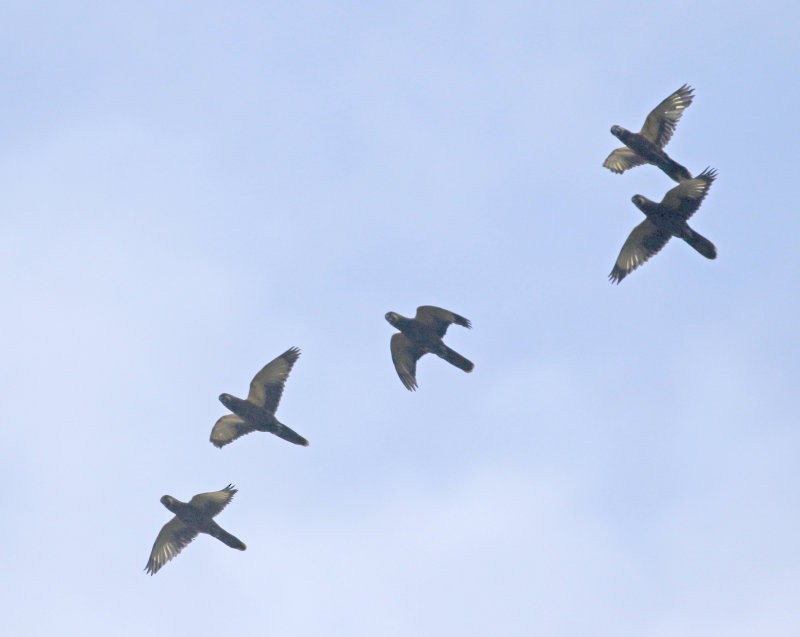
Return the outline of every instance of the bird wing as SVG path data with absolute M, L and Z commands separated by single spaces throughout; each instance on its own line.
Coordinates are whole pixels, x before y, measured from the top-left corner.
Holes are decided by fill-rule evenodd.
M 630 149 L 626 147 L 621 147 L 611 152 L 602 165 L 615 173 L 620 174 L 629 169 L 647 163 L 646 161 Z
M 677 123 L 684 111 L 692 102 L 694 96 L 692 87 L 685 84 L 665 99 L 649 113 L 641 130 L 640 134 L 660 148 L 666 146 L 673 134 Z
M 425 353 L 420 347 L 416 345 L 402 333 L 395 333 L 391 339 L 390 346 L 393 363 L 399 377 L 404 385 L 408 390 L 413 391 L 417 388 L 417 383 L 415 378 L 416 368 L 416 361 Z
M 439 337 L 443 337 L 447 329 L 450 324 L 457 324 L 471 329 L 471 324 L 468 319 L 445 309 L 433 306 L 419 306 L 416 311 L 415 320 L 434 327 Z
M 215 516 L 224 509 L 226 505 L 230 502 L 237 490 L 231 483 L 222 490 L 198 494 L 192 497 L 188 504 L 205 514 L 211 517 Z
M 282 395 L 284 385 L 294 364 L 300 355 L 300 349 L 293 346 L 263 367 L 255 376 L 251 382 L 247 400 L 273 413 L 276 411 Z
M 669 234 L 657 228 L 648 218 L 647 219 L 634 228 L 623 245 L 609 278 L 613 282 L 618 283 L 628 274 L 645 262 L 651 257 L 661 250 L 670 238 Z
M 677 213 L 684 220 L 688 220 L 699 208 L 717 175 L 716 169 L 708 167 L 695 178 L 683 181 L 667 192 L 662 201 L 661 205 Z
M 212 429 L 210 440 L 214 445 L 220 448 L 232 442 L 238 438 L 256 430 L 252 426 L 239 416 L 234 414 L 229 414 L 219 418 Z
M 145 571 L 153 575 L 165 564 L 174 557 L 198 535 L 198 530 L 188 526 L 176 516 L 163 526 L 154 543 Z

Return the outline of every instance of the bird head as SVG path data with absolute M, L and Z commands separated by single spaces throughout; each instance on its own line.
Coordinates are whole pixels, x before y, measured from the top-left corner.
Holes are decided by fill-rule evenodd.
M 390 311 L 385 314 L 385 318 L 388 322 L 394 326 L 395 325 L 399 322 L 400 316 L 399 314 Z
M 626 130 L 622 127 L 617 125 L 613 125 L 610 130 L 611 133 L 615 136 L 619 138 L 623 133 Z
M 169 495 L 165 495 L 160 498 L 160 502 L 170 511 L 174 512 L 175 503 L 177 502 L 176 499 Z
M 229 408 L 233 401 L 233 397 L 229 394 L 225 393 L 221 393 L 219 397 L 219 401 L 225 406 Z

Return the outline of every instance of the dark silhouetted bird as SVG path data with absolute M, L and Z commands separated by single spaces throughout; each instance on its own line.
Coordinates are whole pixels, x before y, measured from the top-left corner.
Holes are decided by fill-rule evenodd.
M 292 347 L 269 363 L 252 379 L 247 400 L 243 400 L 226 393 L 220 395 L 219 400 L 234 413 L 220 418 L 215 424 L 211 433 L 210 440 L 216 447 L 221 447 L 246 434 L 256 431 L 270 432 L 294 444 L 305 446 L 309 444 L 307 440 L 294 431 L 277 420 L 275 413 L 280 401 L 285 383 L 293 366 L 300 354 L 300 349 Z
M 391 352 L 393 363 L 400 378 L 406 388 L 412 391 L 417 388 L 416 375 L 416 361 L 425 354 L 433 353 L 466 372 L 473 371 L 473 363 L 445 345 L 442 340 L 450 324 L 457 324 L 471 329 L 470 320 L 442 308 L 431 306 L 419 306 L 413 319 L 404 317 L 394 312 L 389 312 L 384 316 L 388 322 L 401 332 L 391 336 Z
M 670 158 L 663 149 L 671 138 L 677 123 L 686 108 L 693 102 L 693 89 L 687 85 L 683 85 L 649 113 L 640 132 L 634 133 L 620 126 L 613 125 L 610 132 L 626 145 L 615 150 L 604 161 L 603 166 L 616 173 L 621 173 L 630 168 L 647 163 L 657 166 L 675 181 L 679 182 L 693 178 L 687 169 Z
M 717 255 L 715 246 L 707 239 L 690 228 L 687 221 L 699 208 L 717 174 L 715 169 L 707 168 L 695 178 L 683 181 L 668 191 L 660 203 L 656 203 L 640 195 L 633 195 L 632 202 L 646 215 L 647 219 L 635 227 L 625 242 L 609 277 L 612 282 L 618 283 L 628 274 L 661 250 L 670 238 L 674 236 L 682 239 L 708 259 L 715 259 Z
M 197 494 L 187 503 L 182 502 L 169 495 L 164 495 L 160 500 L 165 507 L 176 515 L 163 526 L 154 543 L 145 571 L 153 575 L 165 564 L 174 557 L 200 533 L 206 533 L 218 539 L 230 547 L 243 551 L 247 548 L 243 542 L 220 527 L 212 518 L 222 511 L 237 491 L 231 484 L 220 491 Z

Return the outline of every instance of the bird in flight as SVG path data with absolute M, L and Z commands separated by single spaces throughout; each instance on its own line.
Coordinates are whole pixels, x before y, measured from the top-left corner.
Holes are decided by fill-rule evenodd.
M 153 575 L 165 564 L 174 557 L 201 532 L 213 536 L 232 548 L 243 551 L 247 548 L 243 542 L 220 527 L 213 519 L 230 501 L 237 490 L 230 483 L 224 490 L 197 494 L 186 504 L 169 495 L 162 496 L 160 500 L 165 507 L 176 515 L 163 526 L 154 543 L 145 571 Z
M 234 413 L 223 416 L 215 423 L 210 436 L 210 441 L 219 448 L 246 434 L 256 431 L 270 432 L 294 444 L 305 446 L 309 444 L 305 438 L 277 420 L 275 413 L 280 401 L 285 383 L 293 366 L 300 354 L 300 349 L 292 347 L 262 368 L 251 381 L 248 397 L 244 400 L 226 393 L 219 395 L 219 401 Z
M 683 166 L 671 159 L 663 149 L 672 137 L 677 123 L 684 111 L 692 102 L 694 96 L 692 87 L 685 84 L 664 100 L 649 113 L 642 128 L 638 134 L 617 125 L 611 126 L 611 133 L 626 145 L 615 150 L 604 161 L 603 166 L 616 173 L 622 173 L 631 168 L 647 163 L 657 166 L 675 181 L 679 182 L 692 178 L 691 173 Z
M 681 238 L 707 259 L 716 259 L 717 253 L 713 243 L 689 227 L 687 221 L 699 208 L 717 175 L 716 169 L 707 168 L 695 178 L 683 181 L 668 191 L 659 204 L 641 195 L 633 195 L 632 202 L 648 217 L 633 229 L 624 244 L 609 277 L 612 282 L 618 283 L 628 274 L 661 250 L 672 236 Z
M 385 318 L 389 323 L 400 331 L 391 337 L 390 346 L 393 363 L 400 379 L 408 390 L 413 391 L 417 388 L 416 373 L 416 362 L 422 356 L 428 353 L 433 353 L 466 372 L 471 372 L 474 367 L 473 363 L 444 344 L 442 338 L 445 334 L 449 325 L 456 324 L 471 329 L 471 324 L 468 319 L 442 308 L 431 306 L 419 306 L 414 318 L 408 318 L 394 312 L 386 313 Z

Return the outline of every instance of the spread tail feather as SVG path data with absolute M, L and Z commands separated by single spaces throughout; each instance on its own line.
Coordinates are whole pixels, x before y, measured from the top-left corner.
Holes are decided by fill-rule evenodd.
M 277 436 L 289 442 L 303 446 L 309 446 L 309 441 L 288 427 L 278 422 L 275 429 L 270 431 Z
M 664 172 L 673 180 L 680 183 L 682 181 L 692 179 L 691 173 L 683 166 L 671 159 L 667 165 L 663 167 Z
M 473 363 L 464 357 L 445 345 L 439 356 L 453 365 L 466 372 L 471 372 L 474 367 Z
M 685 241 L 703 256 L 709 259 L 715 259 L 717 255 L 716 249 L 713 243 L 695 231 L 691 231 L 691 234 L 685 237 Z
M 246 545 L 240 540 L 220 527 L 215 522 L 214 525 L 209 532 L 212 536 L 218 539 L 228 546 L 235 549 L 242 551 L 246 549 Z

